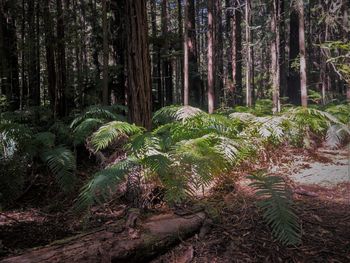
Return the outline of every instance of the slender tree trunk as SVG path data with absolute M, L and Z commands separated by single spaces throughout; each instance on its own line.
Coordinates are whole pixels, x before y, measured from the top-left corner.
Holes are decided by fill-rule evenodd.
M 273 114 L 280 112 L 280 80 L 279 49 L 279 43 L 280 43 L 279 39 L 280 35 L 279 32 L 278 9 L 278 1 L 280 0 L 273 0 L 273 6 L 271 16 L 271 31 L 273 35 L 272 37 L 271 46 L 271 68 L 272 84 L 273 108 L 272 110 Z
M 214 17 L 213 19 L 214 11 L 214 0 L 208 0 L 208 55 L 208 107 L 208 111 L 211 115 L 212 112 L 213 114 L 215 101 L 214 86 L 214 36 Z
M 184 100 L 184 104 L 185 106 L 189 105 L 189 47 L 188 28 L 189 18 L 188 20 L 189 12 L 189 1 L 191 0 L 184 0 L 185 14 L 184 24 L 185 23 L 184 29 L 185 27 L 184 34 L 184 67 L 183 65 L 184 73 L 184 90 L 183 94 Z
M 187 4 L 187 21 L 184 25 L 187 27 L 188 47 L 189 75 L 189 82 L 190 90 L 189 89 L 191 105 L 192 104 L 196 106 L 201 106 L 201 97 L 203 96 L 201 80 L 198 71 L 198 61 L 197 42 L 195 12 L 195 0 L 186 0 Z
M 247 52 L 246 65 L 246 106 L 251 107 L 252 105 L 252 57 L 251 36 L 251 0 L 246 0 L 245 10 L 246 34 L 246 48 Z
M 176 82 L 180 85 L 177 88 L 179 92 L 178 101 L 176 102 L 183 101 L 183 81 L 184 77 L 183 62 L 183 57 L 181 56 L 180 55 L 178 60 L 179 68 L 179 81 Z M 179 43 L 181 43 L 182 43 L 181 39 L 183 38 L 183 33 L 184 35 L 183 28 L 182 9 L 182 0 L 178 0 L 177 4 L 178 10 L 178 31 Z M 181 44 L 179 50 L 183 52 L 183 45 Z
M 44 0 L 43 5 L 44 3 L 44 13 L 43 17 L 44 21 L 45 40 L 46 58 L 46 62 L 48 81 L 48 92 L 50 101 L 50 105 L 53 111 L 55 116 L 57 112 L 56 97 L 56 73 L 55 56 L 54 52 L 55 48 L 55 40 L 53 32 L 53 23 L 51 15 L 49 6 L 50 0 Z
M 232 93 L 235 93 L 234 98 L 235 96 L 234 102 L 243 105 L 243 99 L 242 70 L 242 30 L 241 25 L 242 15 L 239 9 L 240 1 L 236 0 L 238 1 L 234 1 L 234 6 L 232 24 L 232 52 L 231 50 L 232 58 L 232 76 L 233 84 Z
M 109 97 L 108 76 L 108 65 L 109 55 L 108 34 L 108 30 L 107 9 L 107 0 L 102 0 L 102 7 L 103 11 L 102 12 L 103 42 L 103 80 L 102 97 L 102 101 L 103 105 L 108 105 L 109 101 Z
M 65 33 L 64 16 L 62 4 L 62 0 L 56 0 L 57 12 L 57 70 L 57 92 L 56 96 L 58 107 L 58 112 L 59 116 L 66 116 L 67 112 L 66 103 L 66 61 L 65 38 Z
M 173 103 L 173 99 L 172 68 L 171 61 L 169 57 L 170 53 L 169 47 L 168 32 L 168 1 L 166 0 L 162 0 L 161 9 L 161 14 L 162 34 L 164 39 L 163 52 L 164 56 L 163 61 L 163 71 L 162 69 L 163 74 L 165 90 L 165 105 L 170 105 Z
M 299 39 L 300 59 L 300 77 L 301 97 L 301 103 L 303 107 L 307 107 L 307 87 L 306 64 L 306 60 L 305 55 L 306 57 L 305 40 L 304 19 L 304 9 L 303 2 L 302 0 L 298 0 L 297 5 L 298 3 L 299 21 Z
M 288 82 L 288 87 L 287 94 L 291 103 L 300 104 L 300 73 L 296 70 L 295 65 L 298 59 L 299 53 L 299 40 L 298 27 L 299 29 L 298 13 L 293 8 L 290 15 L 290 24 L 289 47 L 289 59 Z
M 146 0 L 125 0 L 126 2 L 125 16 L 126 20 L 127 46 L 127 92 L 129 113 L 129 117 L 132 122 L 147 129 L 151 129 L 151 80 L 150 61 L 148 47 L 148 32 L 146 6 Z
M 224 32 L 222 22 L 222 5 L 221 0 L 215 0 L 215 51 L 215 56 L 214 58 L 216 67 L 215 76 L 215 108 L 219 107 L 221 103 L 222 102 L 223 102 L 224 93 L 223 78 L 224 73 L 223 72 L 223 41 L 224 43 L 223 36 Z

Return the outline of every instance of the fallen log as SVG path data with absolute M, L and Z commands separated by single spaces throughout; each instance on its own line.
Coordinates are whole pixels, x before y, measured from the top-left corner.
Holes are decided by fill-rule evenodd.
M 95 263 L 99 262 L 103 263 L 110 262 L 142 262 L 164 252 L 169 248 L 179 242 L 181 239 L 186 238 L 199 231 L 205 218 L 203 211 L 195 214 L 181 217 L 176 215 L 170 214 L 151 217 L 144 222 L 139 229 L 135 229 L 132 235 L 130 229 L 121 231 L 120 225 L 114 224 L 94 232 L 81 235 L 46 246 L 28 251 L 20 255 L 3 259 L 1 263 L 15 263 L 74 262 Z

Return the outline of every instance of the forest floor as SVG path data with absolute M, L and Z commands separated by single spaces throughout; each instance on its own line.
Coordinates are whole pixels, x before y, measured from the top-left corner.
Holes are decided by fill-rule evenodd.
M 285 147 L 278 149 L 271 149 L 257 164 L 245 163 L 231 172 L 230 176 L 226 176 L 232 180 L 223 179 L 212 191 L 210 195 L 199 200 L 213 219 L 211 232 L 203 237 L 195 236 L 187 240 L 183 240 L 180 244 L 165 254 L 153 260 L 152 263 L 169 262 L 350 262 L 350 198 L 349 149 L 335 150 L 328 150 L 321 148 L 310 151 Z M 100 208 L 96 208 L 86 219 L 77 218 L 66 206 L 48 209 L 47 204 L 27 207 L 10 211 L 0 212 L 0 257 L 17 254 L 25 249 L 45 245 L 57 240 L 83 232 L 117 220 L 125 216 L 125 205 L 115 200 Z M 254 190 L 249 186 L 249 181 L 246 176 L 259 169 L 267 170 L 269 174 L 283 176 L 293 191 L 293 197 L 297 214 L 302 227 L 302 245 L 295 247 L 285 247 L 274 240 L 269 229 L 264 222 L 255 202 Z

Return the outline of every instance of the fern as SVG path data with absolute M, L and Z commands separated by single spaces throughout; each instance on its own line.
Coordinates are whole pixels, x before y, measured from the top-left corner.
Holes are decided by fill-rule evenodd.
M 248 177 L 253 181 L 250 185 L 257 189 L 256 195 L 264 199 L 258 201 L 258 205 L 263 211 L 263 216 L 267 223 L 271 226 L 273 235 L 281 242 L 286 245 L 298 245 L 301 241 L 301 232 L 297 217 L 292 208 L 292 202 L 290 194 L 286 187 L 283 179 L 275 176 L 265 176 L 260 173 Z
M 327 129 L 326 140 L 326 145 L 329 147 L 334 149 L 340 147 L 344 141 L 345 143 L 345 141 L 350 138 L 350 129 L 347 125 L 341 124 L 335 124 L 331 126 L 330 126 L 328 130 Z
M 87 118 L 82 121 L 75 127 L 73 131 L 74 137 L 74 144 L 77 145 L 81 144 L 99 127 L 104 124 L 104 121 L 100 119 L 96 118 Z
M 174 105 L 170 106 L 167 106 L 162 108 L 156 112 L 155 112 L 153 117 L 153 121 L 156 125 L 160 125 L 168 123 L 174 121 L 182 121 L 192 117 L 195 116 L 204 114 L 205 113 L 201 110 L 197 108 L 189 106 L 179 106 Z
M 137 134 L 142 132 L 142 128 L 139 127 L 133 124 L 130 124 L 126 122 L 114 121 L 112 121 L 102 126 L 92 135 L 91 142 L 95 150 L 98 151 L 107 148 L 114 141 L 124 136 L 129 136 Z
M 74 173 L 76 169 L 76 165 L 75 158 L 72 152 L 65 147 L 61 146 L 48 150 L 44 151 L 41 155 L 42 160 L 45 162 L 56 177 L 58 182 L 62 189 L 68 192 L 72 190 L 74 186 L 75 180 Z
M 107 200 L 115 193 L 117 185 L 124 180 L 129 172 L 135 167 L 139 165 L 138 159 L 129 158 L 120 162 L 109 167 L 94 174 L 93 178 L 82 188 L 78 198 L 75 204 L 75 208 L 77 212 L 82 212 L 94 204 L 100 204 Z

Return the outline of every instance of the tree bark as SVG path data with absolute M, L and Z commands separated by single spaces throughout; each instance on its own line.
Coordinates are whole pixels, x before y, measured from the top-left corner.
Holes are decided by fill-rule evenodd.
M 150 61 L 148 47 L 148 32 L 146 6 L 146 0 L 126 0 L 125 11 L 127 42 L 127 87 L 128 111 L 131 122 L 149 129 L 151 128 L 151 80 Z
M 304 9 L 303 2 L 302 0 L 298 0 L 297 3 L 298 7 L 299 19 L 299 40 L 300 60 L 300 77 L 301 97 L 301 103 L 303 107 L 307 107 L 307 85 L 306 64 L 306 60 L 305 55 L 306 57 L 305 40 L 304 17 Z
M 185 13 L 184 24 L 185 22 L 184 31 L 184 63 L 183 69 L 184 71 L 184 92 L 183 90 L 184 104 L 185 106 L 189 105 L 189 44 L 188 29 L 189 17 L 188 19 L 189 13 L 189 1 L 191 0 L 184 0 Z
M 272 85 L 273 107 L 272 111 L 274 115 L 280 111 L 280 79 L 279 50 L 279 46 L 280 40 L 279 41 L 280 34 L 279 34 L 278 5 L 278 0 L 273 0 L 271 18 L 271 30 L 272 34 L 271 49 L 271 65 Z
M 251 108 L 252 104 L 252 56 L 251 35 L 251 20 L 252 22 L 251 13 L 251 0 L 246 0 L 245 10 L 246 34 L 246 49 L 247 53 L 246 66 L 246 106 Z
M 208 111 L 210 114 L 213 113 L 215 105 L 214 81 L 214 69 L 215 71 L 214 58 L 215 55 L 214 50 L 214 22 L 214 0 L 209 0 L 208 3 L 208 54 L 207 52 L 208 60 L 208 75 L 207 73 L 208 81 Z
M 169 248 L 177 243 L 181 240 L 190 236 L 199 230 L 205 218 L 205 213 L 197 213 L 192 215 L 181 217 L 174 215 L 166 215 L 154 216 L 148 219 L 142 226 L 142 230 L 137 234 L 135 238 L 131 238 L 127 231 L 123 231 L 122 222 L 118 224 L 108 225 L 94 232 L 81 235 L 65 240 L 60 241 L 53 245 L 32 250 L 21 255 L 4 259 L 1 263 L 24 263 L 79 262 L 89 263 L 122 262 L 145 262 L 155 256 L 164 252 Z
M 173 102 L 173 89 L 172 72 L 172 68 L 170 56 L 169 40 L 167 39 L 169 38 L 168 31 L 168 1 L 166 0 L 162 0 L 161 9 L 161 26 L 163 39 L 164 43 L 163 48 L 163 70 L 162 68 L 164 82 L 163 80 L 165 91 L 165 105 L 167 106 L 172 104 Z
M 109 97 L 108 76 L 108 65 L 109 55 L 108 34 L 108 30 L 107 9 L 107 0 L 102 0 L 102 9 L 103 9 L 102 13 L 102 17 L 103 37 L 103 80 L 102 97 L 102 101 L 103 105 L 108 105 L 109 101 Z
M 223 36 L 224 32 L 222 22 L 222 5 L 221 0 L 215 0 L 215 51 L 216 49 L 215 56 L 215 63 L 216 67 L 215 78 L 215 108 L 218 108 L 223 101 L 224 96 L 223 75 L 223 41 L 224 43 Z

